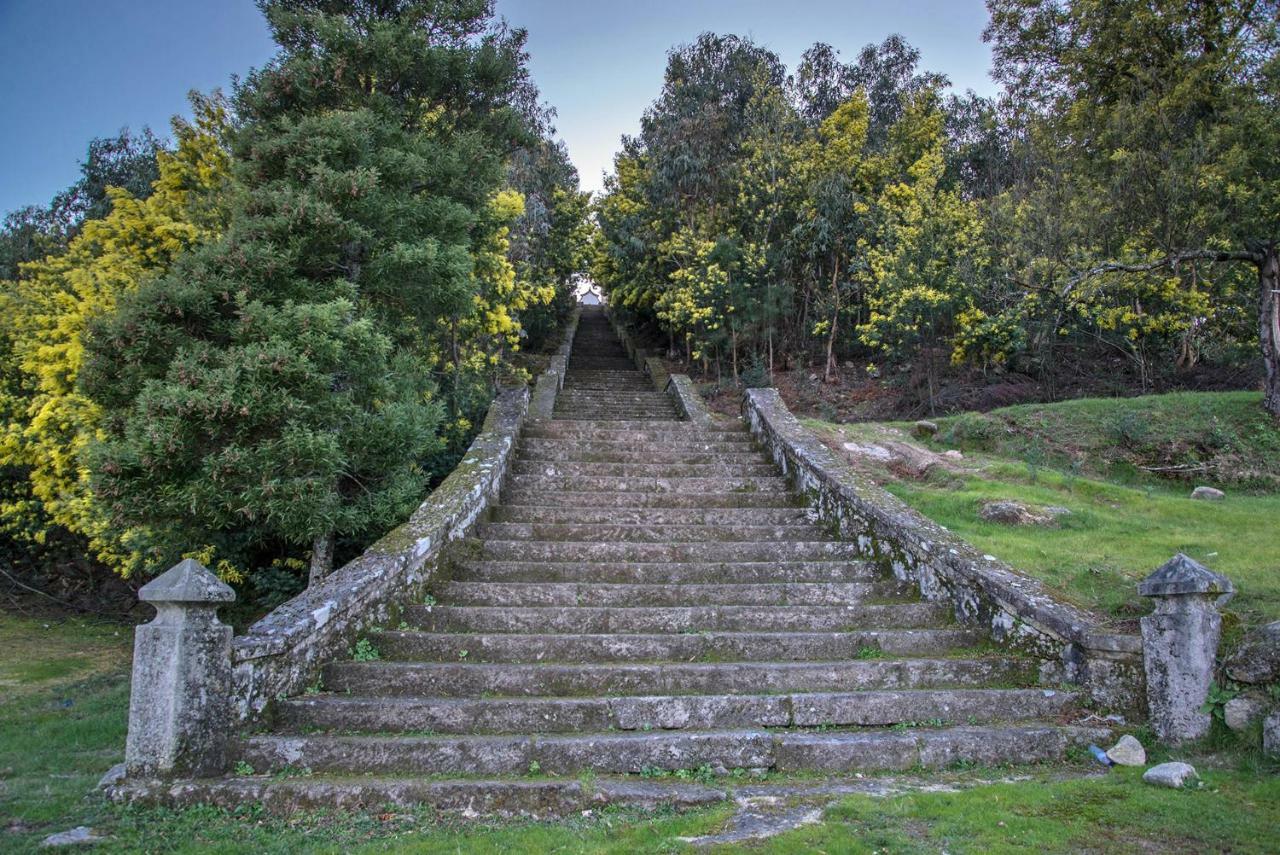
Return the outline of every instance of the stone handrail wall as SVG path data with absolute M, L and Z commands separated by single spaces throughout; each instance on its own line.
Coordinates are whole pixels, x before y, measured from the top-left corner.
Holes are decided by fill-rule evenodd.
M 571 314 L 560 346 L 551 358 L 549 366 L 537 379 L 532 394 L 529 410 L 530 418 L 547 419 L 552 417 L 556 398 L 564 383 L 569 357 L 580 316 L 581 308 L 575 308 Z
M 664 390 L 674 399 L 678 411 L 697 427 L 701 429 L 712 429 L 716 426 L 713 418 L 702 397 L 697 391 L 688 375 L 682 374 L 673 374 L 669 378 Z
M 855 470 L 799 423 L 774 388 L 746 390 L 743 403 L 744 415 L 754 436 L 816 508 L 821 520 L 843 539 L 858 542 L 864 555 L 901 580 L 916 584 L 926 599 L 951 603 L 960 622 L 985 626 L 994 639 L 1041 657 L 1043 680 L 1078 684 L 1097 707 L 1138 712 L 1145 710 L 1141 637 L 1106 631 L 1099 617 L 1050 596 L 1039 581 L 1026 577 L 994 557 L 981 552 L 901 501 Z
M 500 389 L 486 416 L 483 427 L 454 471 L 434 490 L 406 522 L 372 545 L 360 556 L 262 618 L 232 642 L 232 716 L 242 723 L 257 718 L 276 696 L 298 694 L 315 680 L 322 663 L 342 656 L 361 633 L 388 620 L 396 604 L 423 592 L 447 544 L 467 535 L 489 506 L 496 502 L 513 455 L 516 440 L 529 407 L 530 394 L 527 387 Z

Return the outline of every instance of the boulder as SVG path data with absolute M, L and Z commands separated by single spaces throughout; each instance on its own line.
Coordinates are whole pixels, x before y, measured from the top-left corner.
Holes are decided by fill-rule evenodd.
M 1211 501 L 1219 501 L 1225 498 L 1225 493 L 1218 489 L 1206 486 L 1197 486 L 1193 491 L 1191 495 L 1191 499 Z
M 981 518 L 987 521 L 1010 525 L 1045 525 L 1053 522 L 1053 517 L 1034 511 L 1029 507 L 1019 502 L 1004 500 L 987 502 L 982 505 L 980 512 Z
M 1280 680 L 1280 621 L 1275 621 L 1259 628 L 1248 634 L 1241 645 L 1226 661 L 1225 668 L 1229 677 L 1238 682 L 1253 684 L 1269 684 Z
M 955 449 L 951 449 L 944 452 L 943 456 L 949 459 L 958 460 L 964 459 L 961 451 Z
M 97 788 L 101 790 L 107 790 L 122 782 L 126 775 L 126 767 L 124 763 L 119 763 L 112 767 L 103 774 L 98 783 Z
M 1256 720 L 1264 715 L 1268 705 L 1263 699 L 1252 695 L 1242 695 L 1227 701 L 1223 708 L 1224 720 L 1228 728 L 1236 732 L 1243 732 L 1248 730 Z
M 70 830 L 50 835 L 43 840 L 40 845 L 43 848 L 51 848 L 71 846 L 82 846 L 91 845 L 105 839 L 86 826 L 80 826 Z
M 1263 751 L 1266 756 L 1274 758 L 1280 758 L 1280 711 L 1276 711 L 1268 715 L 1263 724 Z
M 1143 774 L 1143 781 L 1154 785 L 1177 789 L 1182 788 L 1189 779 L 1199 777 L 1194 767 L 1189 764 L 1181 762 L 1167 762 L 1152 767 Z
M 1131 735 L 1126 734 L 1120 738 L 1116 744 L 1106 752 L 1107 757 L 1115 764 L 1125 766 L 1141 766 L 1146 764 L 1146 752 L 1140 741 Z
M 920 420 L 915 422 L 912 429 L 912 433 L 916 436 L 922 438 L 927 438 L 935 436 L 939 432 L 939 427 L 936 422 L 925 420 Z

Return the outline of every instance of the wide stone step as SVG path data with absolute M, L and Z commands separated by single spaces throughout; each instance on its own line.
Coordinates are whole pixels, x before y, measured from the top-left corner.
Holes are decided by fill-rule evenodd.
M 515 487 L 508 484 L 503 491 L 503 501 L 511 504 L 530 505 L 534 504 L 549 508 L 650 508 L 683 509 L 757 508 L 793 508 L 802 506 L 800 498 L 793 493 L 697 492 L 648 492 L 568 491 L 549 493 Z
M 552 507 L 506 504 L 492 508 L 492 521 L 499 523 L 523 523 L 557 525 L 639 525 L 662 526 L 705 526 L 714 525 L 737 526 L 796 525 L 812 522 L 811 512 L 804 508 L 660 508 Z
M 597 371 L 637 371 L 635 363 L 622 348 L 612 349 L 602 352 L 590 352 L 596 349 L 591 342 L 584 342 L 580 345 L 588 350 L 570 354 L 569 367 Z M 575 345 L 580 344 L 575 341 Z
M 414 627 L 432 633 L 680 633 L 716 631 L 751 632 L 832 632 L 884 628 L 934 628 L 949 623 L 952 617 L 947 609 L 929 602 L 895 604 L 820 606 L 707 606 L 703 605 L 612 607 L 582 606 L 520 606 L 412 605 L 405 608 L 405 620 Z
M 764 477 L 777 476 L 779 470 L 772 464 L 757 460 L 747 462 L 671 463 L 650 462 L 646 463 L 634 462 L 561 461 L 517 459 L 511 470 L 518 475 L 538 475 L 551 477 L 579 475 L 636 478 L 730 477 L 734 478 L 759 476 Z
M 656 426 L 646 422 L 633 425 L 615 422 L 596 424 L 586 421 L 546 420 L 531 420 L 524 429 L 524 436 L 531 438 L 572 438 L 609 441 L 624 443 L 645 443 L 664 446 L 668 441 L 698 442 L 707 441 L 753 443 L 753 437 L 744 430 L 726 428 L 722 430 L 706 430 L 695 428 L 691 422 L 674 420 L 665 425 Z
M 588 421 L 594 424 L 602 424 L 610 421 L 632 424 L 647 420 L 659 424 L 669 423 L 673 416 L 669 411 L 655 411 L 647 412 L 630 408 L 619 411 L 595 410 L 588 412 L 569 410 L 562 410 L 557 408 L 555 412 L 556 418 L 571 421 L 577 420 Z
M 811 692 L 845 692 L 876 689 L 977 688 L 999 685 L 1027 685 L 1035 682 L 1036 668 L 1034 660 L 976 655 L 970 658 L 877 658 L 806 662 L 628 663 L 519 663 L 489 664 L 453 661 L 449 663 L 386 661 L 330 663 L 324 667 L 323 685 L 328 692 L 386 696 L 440 696 L 457 697 L 691 694 Z
M 645 420 L 649 420 L 655 423 L 668 423 L 672 416 L 670 412 L 656 412 L 646 413 L 631 409 L 618 412 L 597 411 L 583 412 L 567 411 L 555 409 L 557 419 L 590 421 L 594 424 L 606 423 L 611 420 L 619 422 L 634 423 Z
M 544 438 L 525 436 L 519 443 L 520 453 L 543 452 L 558 455 L 577 453 L 619 453 L 644 454 L 647 450 L 667 454 L 710 454 L 721 460 L 726 455 L 754 455 L 756 459 L 761 459 L 763 455 L 753 444 L 736 440 L 722 439 L 711 434 L 689 434 L 683 439 L 668 439 L 659 446 L 649 446 L 638 444 L 636 440 L 593 440 L 576 437 Z
M 649 585 L 643 584 L 492 582 L 488 583 L 448 582 L 436 586 L 436 595 L 440 601 L 455 605 L 504 606 L 611 606 L 753 605 L 760 606 L 815 605 L 842 605 L 866 599 L 886 600 L 909 596 L 910 587 L 895 581 L 823 583 Z
M 671 405 L 672 400 L 669 395 L 650 386 L 648 389 L 610 389 L 590 390 L 575 388 L 563 388 L 556 400 L 570 403 L 621 403 L 625 404 L 642 403 L 651 403 Z
M 660 477 L 571 475 L 559 476 L 525 475 L 516 472 L 508 479 L 512 488 L 545 492 L 697 492 L 786 493 L 790 489 L 787 480 L 780 476 L 760 476 Z
M 303 810 L 385 811 L 388 807 L 408 809 L 426 805 L 435 812 L 473 819 L 477 816 L 544 820 L 580 815 L 612 806 L 641 810 L 698 808 L 720 802 L 728 797 L 726 792 L 711 787 L 669 779 L 658 781 L 623 778 L 596 777 L 589 781 L 520 777 L 494 778 L 353 777 L 318 775 L 292 776 L 232 776 L 167 783 L 125 780 L 115 791 L 122 800 L 175 808 L 201 805 L 233 810 L 248 804 L 259 805 L 270 814 L 287 816 Z
M 370 634 L 374 645 L 384 657 L 413 661 L 520 662 L 761 661 L 827 660 L 872 655 L 936 655 L 957 648 L 974 646 L 985 638 L 979 631 L 968 629 L 861 629 L 847 632 L 705 632 L 673 634 L 615 633 L 606 634 L 440 633 L 388 630 Z
M 429 732 L 448 734 L 500 734 L 755 728 L 773 727 L 886 726 L 909 722 L 931 722 L 936 725 L 1057 719 L 1073 707 L 1075 694 L 1049 689 L 926 689 L 823 693 L 502 698 L 475 699 L 375 697 L 322 694 L 290 699 L 278 704 L 276 722 L 281 730 L 296 732 L 330 731 L 380 733 Z
M 480 541 L 475 557 L 485 560 L 503 561 L 624 562 L 740 562 L 856 560 L 861 556 L 858 544 L 840 541 L 818 541 L 756 542 L 730 541 L 678 543 L 670 542 L 609 543 L 605 542 L 510 540 L 490 539 Z
M 733 450 L 709 451 L 646 451 L 624 450 L 625 446 L 603 451 L 590 451 L 571 445 L 555 448 L 539 448 L 523 444 L 518 449 L 517 462 L 559 462 L 663 465 L 685 467 L 696 464 L 760 464 L 768 462 L 760 452 L 750 448 L 737 447 Z
M 814 524 L 806 523 L 787 525 L 704 524 L 700 525 L 592 524 L 485 523 L 478 529 L 481 538 L 503 541 L 513 540 L 631 543 L 650 542 L 665 543 L 813 541 L 825 539 L 826 534 Z
M 619 561 L 607 562 L 585 561 L 489 560 L 457 559 L 453 579 L 470 582 L 534 582 L 660 584 L 667 585 L 722 583 L 806 583 L 875 581 L 884 578 L 879 569 L 864 561 L 748 561 L 729 563 L 710 561 Z
M 665 391 L 658 389 L 650 379 L 635 371 L 627 372 L 617 372 L 578 370 L 570 370 L 566 375 L 563 390 L 586 392 L 657 393 L 666 395 Z
M 905 730 L 872 730 L 820 732 L 769 731 L 758 729 L 731 730 L 587 733 L 531 736 L 456 735 L 446 736 L 258 735 L 241 738 L 232 753 L 258 772 L 275 772 L 304 767 L 318 773 L 457 775 L 521 774 L 536 769 L 545 774 L 570 775 L 587 769 L 605 773 L 639 773 L 653 769 L 674 770 L 699 768 L 846 771 L 897 770 L 915 768 L 942 768 L 961 761 L 989 765 L 1057 760 L 1073 745 L 1107 739 L 1109 730 L 1029 724 Z

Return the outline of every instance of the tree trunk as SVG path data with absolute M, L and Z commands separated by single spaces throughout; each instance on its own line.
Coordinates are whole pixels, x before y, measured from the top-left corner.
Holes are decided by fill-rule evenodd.
M 1280 253 L 1275 243 L 1266 247 L 1259 269 L 1260 308 L 1259 333 L 1265 373 L 1264 390 L 1264 407 L 1273 417 L 1280 418 Z
M 309 586 L 315 586 L 325 579 L 332 572 L 333 558 L 334 536 L 331 531 L 315 538 L 312 546 L 309 577 Z
M 834 363 L 834 344 L 837 333 L 840 308 L 840 293 L 838 285 L 839 261 L 836 258 L 832 279 L 832 284 L 834 307 L 826 352 L 826 365 L 824 373 L 824 381 L 829 383 L 832 378 Z

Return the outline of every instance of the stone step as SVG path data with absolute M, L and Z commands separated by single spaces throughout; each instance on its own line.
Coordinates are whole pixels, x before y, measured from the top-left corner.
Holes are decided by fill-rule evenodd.
M 595 411 L 584 413 L 567 412 L 557 409 L 555 412 L 556 418 L 570 421 L 577 420 L 589 421 L 595 424 L 606 423 L 611 420 L 633 424 L 647 419 L 655 423 L 668 423 L 674 417 L 668 412 L 661 412 L 645 413 L 631 409 L 614 413 Z
M 789 491 L 788 481 L 780 476 L 751 476 L 671 477 L 569 476 L 545 476 L 514 473 L 508 480 L 511 488 L 544 492 L 660 492 L 785 493 Z
M 662 542 L 614 543 L 569 541 L 499 540 L 490 538 L 479 542 L 474 557 L 484 560 L 537 562 L 544 561 L 579 562 L 724 562 L 731 563 L 742 562 L 856 560 L 860 558 L 860 549 L 857 543 L 819 540 L 774 542 L 723 541 L 682 543 Z
M 393 659 L 423 661 L 506 663 L 546 661 L 563 663 L 669 661 L 796 661 L 852 658 L 862 655 L 937 655 L 958 647 L 970 647 L 985 639 L 976 629 L 863 629 L 845 632 L 708 632 L 672 634 L 617 633 L 600 634 L 510 633 L 437 633 L 391 630 L 370 633 L 371 640 L 382 656 Z
M 717 462 L 690 464 L 659 463 L 574 461 L 559 461 L 518 459 L 513 463 L 512 472 L 522 475 L 540 475 L 550 477 L 579 475 L 636 478 L 732 477 L 776 477 L 778 470 L 773 464 L 757 460 L 749 462 Z
M 643 454 L 647 446 L 634 439 L 622 440 L 593 440 L 577 437 L 543 438 L 525 436 L 520 441 L 518 447 L 522 453 L 541 452 L 558 455 L 578 453 L 616 453 Z M 669 439 L 652 449 L 657 453 L 672 454 L 710 454 L 721 460 L 726 455 L 753 455 L 758 459 L 764 456 L 752 443 L 739 441 L 735 439 L 723 439 L 707 434 L 688 434 L 685 439 Z
M 331 662 L 324 667 L 323 685 L 328 692 L 386 696 L 446 696 L 450 697 L 699 694 L 808 692 L 937 688 L 976 688 L 997 685 L 1030 685 L 1036 680 L 1036 662 L 1026 659 L 975 654 L 969 658 L 892 657 L 801 662 L 753 661 L 706 663 L 504 663 L 371 661 Z
M 622 443 L 643 444 L 665 447 L 669 441 L 682 442 L 703 442 L 707 441 L 753 443 L 753 437 L 744 430 L 726 428 L 721 430 L 704 430 L 696 428 L 688 421 L 673 421 L 666 425 L 656 426 L 649 423 L 639 423 L 632 425 L 624 423 L 593 424 L 588 421 L 530 420 L 524 430 L 523 436 L 527 438 L 570 438 L 611 441 Z
M 767 459 L 759 451 L 739 446 L 729 451 L 644 451 L 624 450 L 620 447 L 604 451 L 588 451 L 571 445 L 555 448 L 538 447 L 520 444 L 516 458 L 518 462 L 576 462 L 664 465 L 670 467 L 685 467 L 696 464 L 756 464 L 767 463 Z
M 651 584 L 674 585 L 720 583 L 838 583 L 881 580 L 883 576 L 880 570 L 867 562 L 857 561 L 762 561 L 725 563 L 712 561 L 619 561 L 613 562 L 455 559 L 453 580 L 470 582 L 537 582 Z
M 558 402 L 579 403 L 653 403 L 671 406 L 672 398 L 663 392 L 651 386 L 646 389 L 637 388 L 624 390 L 620 389 L 603 389 L 591 390 L 568 387 L 562 389 L 557 399 Z
M 1032 724 L 904 730 L 865 730 L 820 732 L 770 731 L 758 729 L 587 733 L 529 736 L 458 735 L 438 736 L 326 735 L 254 735 L 241 738 L 233 747 L 234 758 L 250 765 L 255 771 L 273 773 L 301 767 L 320 773 L 447 775 L 498 775 L 527 773 L 533 769 L 551 775 L 571 775 L 587 769 L 605 773 L 640 773 L 652 769 L 673 770 L 701 768 L 846 771 L 865 771 L 940 768 L 962 761 L 991 765 L 1059 760 L 1070 746 L 1108 738 L 1109 730 Z
M 571 368 L 566 374 L 564 388 L 585 391 L 619 391 L 658 392 L 666 394 L 663 390 L 658 389 L 650 379 L 636 371 L 618 372 L 604 370 L 576 369 Z
M 557 733 L 588 731 L 704 730 L 777 727 L 869 726 L 882 727 L 906 722 L 977 723 L 1058 719 L 1072 710 L 1077 696 L 1069 692 L 1033 688 L 1025 689 L 927 689 L 821 693 L 500 698 L 429 698 L 377 697 L 322 694 L 292 698 L 277 705 L 276 720 L 282 730 L 293 732 L 333 731 L 375 733 L 432 732 L 446 734 L 486 733 L 490 734 Z
M 619 414 L 636 413 L 648 417 L 665 416 L 668 421 L 681 421 L 670 399 L 629 401 L 625 400 L 571 400 L 562 395 L 556 402 L 553 418 L 558 419 L 572 418 L 585 419 L 594 413 L 610 419 Z
M 617 411 L 594 410 L 589 412 L 576 411 L 572 410 L 568 411 L 558 409 L 554 411 L 556 418 L 568 421 L 589 421 L 593 424 L 602 424 L 611 421 L 632 424 L 647 420 L 657 424 L 668 424 L 673 417 L 672 412 L 662 411 L 646 412 L 636 409 L 628 409 Z
M 537 505 L 548 508 L 643 508 L 676 509 L 762 508 L 794 508 L 802 506 L 800 498 L 791 493 L 699 492 L 639 492 L 565 491 L 550 493 L 516 487 L 508 483 L 501 494 L 505 503 L 524 505 Z
M 254 803 L 273 815 L 288 816 L 300 811 L 332 810 L 380 812 L 390 808 L 409 809 L 427 805 L 435 812 L 473 820 L 476 816 L 540 820 L 578 816 L 613 806 L 644 811 L 699 808 L 724 801 L 728 793 L 711 787 L 669 779 L 654 781 L 631 778 L 596 777 L 589 781 L 522 777 L 494 778 L 443 778 L 303 775 L 290 777 L 253 775 L 189 780 L 170 784 L 125 780 L 115 791 L 119 800 L 174 808 L 207 805 L 230 810 Z
M 796 525 L 812 522 L 811 512 L 803 508 L 662 508 L 552 507 L 506 504 L 492 508 L 491 519 L 497 523 L 523 523 L 557 525 L 578 525 L 733 526 Z
M 659 543 L 738 542 L 818 541 L 828 537 L 820 528 L 808 522 L 789 525 L 705 524 L 701 525 L 593 524 L 489 523 L 479 526 L 479 536 L 487 540 L 510 541 L 520 540 L 622 543 L 654 542 Z
M 951 614 L 947 609 L 931 603 L 917 602 L 895 604 L 819 606 L 709 606 L 703 605 L 618 607 L 517 605 L 496 607 L 459 605 L 411 605 L 404 608 L 404 620 L 418 630 L 442 633 L 581 633 L 604 634 L 627 633 L 776 632 L 835 632 L 882 628 L 902 629 L 939 627 L 951 624 Z
M 447 582 L 436 586 L 436 595 L 440 601 L 456 605 L 500 606 L 532 605 L 547 606 L 678 606 L 687 604 L 776 606 L 799 605 L 842 605 L 860 600 L 905 598 L 912 592 L 909 586 L 893 581 L 829 583 L 733 584 L 705 584 L 659 585 L 603 583 L 593 582 L 582 583 L 496 582 Z

